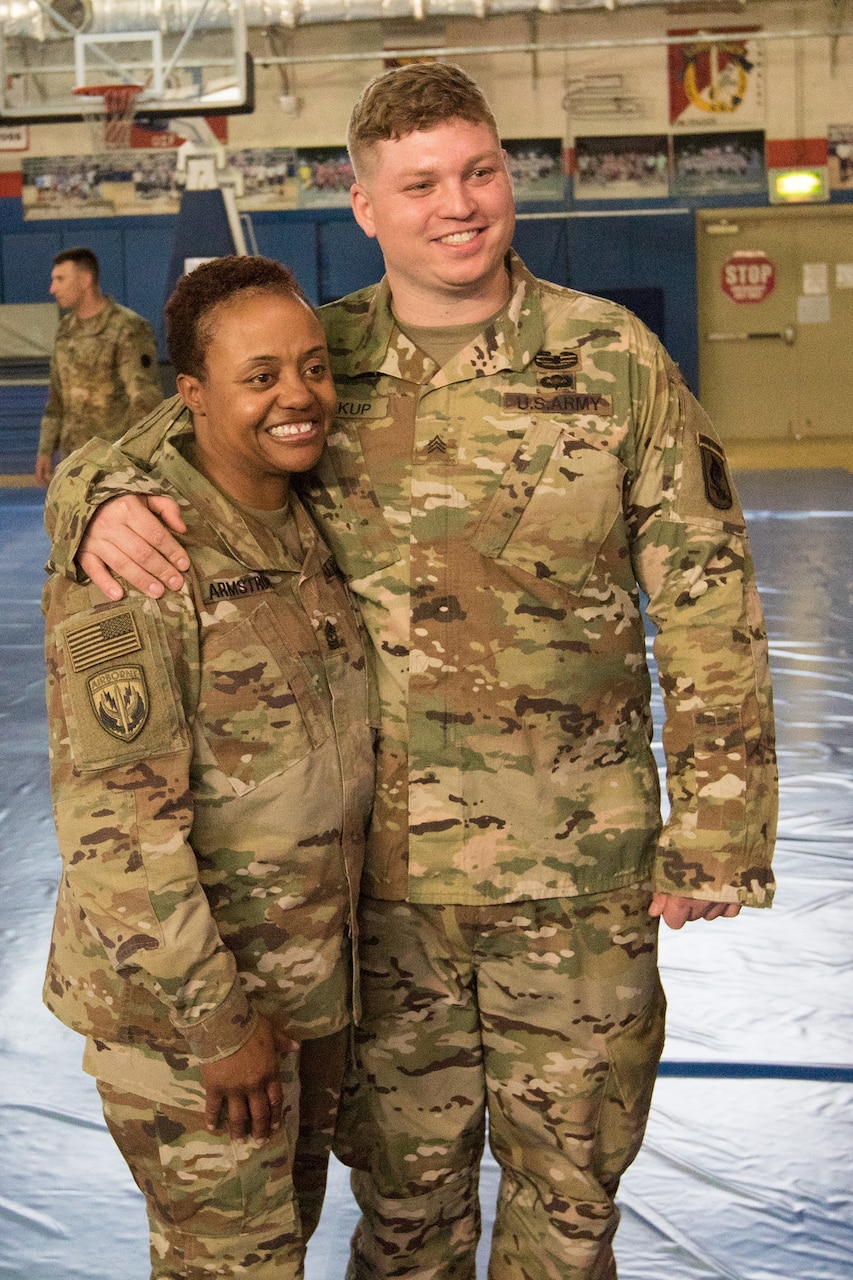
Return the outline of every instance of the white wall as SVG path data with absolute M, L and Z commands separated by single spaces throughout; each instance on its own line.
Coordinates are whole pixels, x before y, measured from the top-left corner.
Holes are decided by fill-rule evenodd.
M 751 5 L 744 15 L 693 18 L 654 10 L 538 15 L 534 23 L 543 52 L 452 56 L 479 81 L 494 107 L 501 130 L 506 137 L 557 136 L 661 132 L 668 130 L 668 84 L 665 46 L 591 51 L 547 51 L 547 44 L 664 36 L 667 30 L 703 24 L 711 28 L 756 24 L 768 31 L 826 27 L 831 11 L 821 0 L 805 0 L 801 4 L 773 3 Z M 853 36 L 838 40 L 834 67 L 828 38 L 764 41 L 764 113 L 754 127 L 764 128 L 768 138 L 821 137 L 830 125 L 853 125 Z M 229 120 L 229 145 L 237 148 L 261 145 L 335 145 L 344 141 L 348 113 L 362 85 L 382 68 L 380 58 L 348 63 L 314 62 L 288 70 L 288 88 L 301 101 L 298 115 L 284 115 L 278 103 L 283 81 L 278 67 L 257 67 L 257 106 L 254 114 Z M 570 121 L 561 105 L 569 77 L 615 72 L 623 76 L 623 88 L 641 101 L 641 115 L 631 118 L 589 118 Z M 307 26 L 290 33 L 287 53 L 297 56 L 380 51 L 384 44 L 382 23 L 352 22 L 328 26 Z M 487 20 L 455 19 L 443 23 L 446 46 L 518 45 L 531 41 L 531 19 L 515 15 Z M 31 125 L 29 155 L 85 154 L 91 147 L 90 131 L 86 125 Z M 263 30 L 250 31 L 250 47 L 257 58 L 271 53 Z M 0 152 L 0 170 L 19 168 L 20 154 Z M 731 114 L 714 119 L 720 128 L 737 127 L 739 119 Z

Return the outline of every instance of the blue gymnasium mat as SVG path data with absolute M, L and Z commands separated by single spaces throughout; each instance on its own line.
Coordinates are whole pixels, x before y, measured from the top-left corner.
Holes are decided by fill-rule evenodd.
M 779 891 L 772 912 L 745 911 L 737 920 L 687 925 L 679 934 L 662 929 L 662 964 L 670 1008 L 667 1046 L 645 1145 L 620 1190 L 623 1221 L 617 1239 L 620 1280 L 849 1280 L 853 1271 L 853 989 L 849 922 L 853 911 L 853 769 L 850 553 L 853 519 L 853 476 L 844 471 L 762 472 L 738 475 L 771 638 L 782 781 L 782 808 L 776 863 Z M 147 1232 L 141 1200 L 103 1125 L 93 1083 L 79 1071 L 82 1043 L 40 1007 L 40 991 L 59 864 L 50 816 L 45 747 L 39 601 L 46 550 L 39 493 L 0 489 L 0 895 L 0 1133 L 0 1275 L 6 1280 L 140 1280 L 147 1272 Z M 343 1168 L 333 1165 L 323 1219 L 310 1248 L 305 1280 L 342 1280 L 347 1239 L 357 1216 Z M 485 1228 L 478 1275 L 484 1280 L 498 1173 L 488 1157 L 481 1173 Z

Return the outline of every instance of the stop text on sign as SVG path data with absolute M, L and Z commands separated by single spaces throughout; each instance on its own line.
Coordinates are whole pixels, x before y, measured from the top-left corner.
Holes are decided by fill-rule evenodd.
M 733 253 L 723 265 L 721 272 L 721 288 L 736 303 L 761 303 L 775 288 L 776 278 L 775 266 L 763 251 L 755 250 L 738 250 Z

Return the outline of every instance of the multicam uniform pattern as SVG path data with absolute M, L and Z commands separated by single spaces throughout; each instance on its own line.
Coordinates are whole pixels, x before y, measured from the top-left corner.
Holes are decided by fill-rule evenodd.
M 594 893 L 653 876 L 656 890 L 714 900 L 769 906 L 775 818 L 775 761 L 766 639 L 743 520 L 714 430 L 656 339 L 619 306 L 534 280 L 513 256 L 512 297 L 501 317 L 440 370 L 395 327 L 386 283 L 323 310 L 341 408 L 310 499 L 315 516 L 358 597 L 377 647 L 382 700 L 383 745 L 365 888 L 371 896 L 431 903 L 478 904 Z M 651 750 L 650 686 L 637 583 L 647 595 L 665 708 L 670 816 L 661 832 L 658 778 Z
M 656 966 L 656 925 L 646 916 L 651 889 L 715 901 L 770 906 L 777 779 L 766 639 L 743 520 L 716 434 L 660 344 L 634 317 L 616 305 L 539 282 L 510 254 L 511 297 L 502 314 L 441 369 L 395 326 L 386 281 L 323 310 L 341 407 L 308 499 L 361 607 L 376 650 L 382 712 L 377 795 L 365 867 L 361 962 L 364 1016 L 338 1143 L 363 1211 L 349 1276 L 473 1280 L 477 1222 L 476 1179 L 487 1105 L 503 1174 L 492 1248 L 490 1280 L 611 1280 L 616 1185 L 641 1141 L 662 1041 L 663 1001 Z M 91 447 L 50 495 L 60 505 L 55 564 L 70 575 L 83 522 L 102 498 L 102 477 L 123 455 Z M 647 596 L 664 704 L 669 816 L 663 825 L 651 739 L 650 686 L 638 585 Z
M 766 640 L 743 523 L 717 436 L 663 349 L 636 319 L 612 304 L 535 281 L 512 256 L 510 302 L 496 321 L 440 368 L 395 326 L 386 282 L 323 311 L 340 401 L 339 415 L 309 500 L 360 602 L 377 648 L 383 732 L 362 912 L 363 1026 L 339 1132 L 338 1153 L 354 1167 L 353 1186 L 363 1211 L 349 1276 L 473 1280 L 477 1225 L 476 1188 L 486 1105 L 502 1179 L 491 1251 L 490 1280 L 597 1280 L 613 1276 L 614 1191 L 641 1142 L 662 1042 L 664 1005 L 656 965 L 656 925 L 647 917 L 650 890 L 766 907 L 771 901 L 776 779 Z M 670 814 L 662 828 L 657 770 L 651 752 L 650 686 L 638 586 L 647 594 L 664 702 Z
M 64 864 L 45 990 L 45 1002 L 60 1019 L 89 1038 L 85 1066 L 103 1082 L 113 1132 L 151 1133 L 151 1116 L 137 1124 L 141 1098 L 162 1118 L 165 1191 L 141 1176 L 152 1218 L 152 1264 L 155 1276 L 217 1275 L 222 1264 L 242 1268 L 251 1254 L 257 1279 L 300 1275 L 303 1246 L 290 1185 L 297 1111 L 295 1086 L 289 1090 L 289 1117 L 271 1148 L 205 1134 L 199 1062 L 221 1059 L 244 1045 L 260 1012 L 295 1040 L 328 1037 L 350 1023 L 354 919 L 373 784 L 373 748 L 366 666 L 358 621 L 328 551 L 296 498 L 280 517 L 281 537 L 226 500 L 178 451 L 191 440 L 191 422 L 173 400 L 129 434 L 126 445 L 156 483 L 181 501 L 192 565 L 183 590 L 156 602 L 132 591 L 120 603 L 106 603 L 97 588 L 53 576 L 45 589 L 51 766 L 55 819 Z M 255 1185 L 258 1213 L 244 1221 L 241 1198 Z M 281 1210 L 275 1231 L 266 1197 L 272 1187 Z M 141 1160 L 140 1140 L 127 1142 L 128 1150 Z M 295 1054 L 282 1067 L 294 1079 Z
M 155 336 L 151 327 L 142 317 L 108 297 L 104 309 L 95 316 L 81 320 L 72 313 L 61 318 L 51 359 L 49 396 L 41 424 L 38 455 L 52 457 L 58 451 L 64 457 L 94 436 L 113 441 L 160 403 L 162 396 Z

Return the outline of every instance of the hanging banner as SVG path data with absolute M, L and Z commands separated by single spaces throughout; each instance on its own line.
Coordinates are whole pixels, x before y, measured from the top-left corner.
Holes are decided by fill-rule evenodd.
M 750 37 L 761 28 L 753 26 L 700 31 L 692 29 L 668 31 L 669 36 L 697 36 L 697 40 L 668 45 L 670 122 L 673 126 L 693 128 L 704 125 L 716 128 L 738 125 L 763 125 L 764 119 L 763 55 L 761 43 Z

